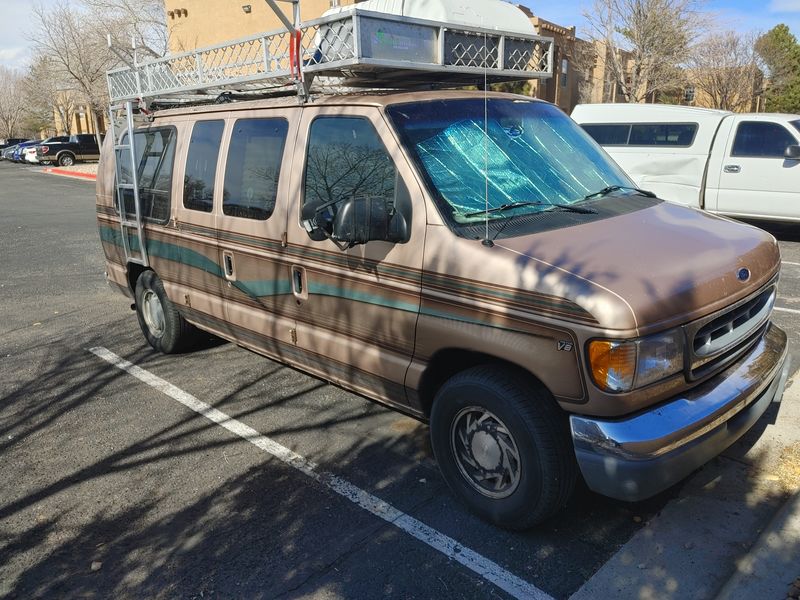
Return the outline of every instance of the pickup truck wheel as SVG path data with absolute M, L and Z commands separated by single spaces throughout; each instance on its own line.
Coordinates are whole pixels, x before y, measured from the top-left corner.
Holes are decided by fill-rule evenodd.
M 567 419 L 550 394 L 538 383 L 511 369 L 488 365 L 469 369 L 454 376 L 442 386 L 435 398 L 430 419 L 432 447 L 443 476 L 452 492 L 475 513 L 501 527 L 516 530 L 527 529 L 550 517 L 566 504 L 574 488 L 577 472 Z
M 72 166 L 75 162 L 75 157 L 71 154 L 65 153 L 58 157 L 58 164 L 61 166 Z
M 154 349 L 167 354 L 180 352 L 188 348 L 195 339 L 197 330 L 180 315 L 166 294 L 162 282 L 153 271 L 147 270 L 138 277 L 135 293 L 137 317 L 141 328 L 148 342 Z

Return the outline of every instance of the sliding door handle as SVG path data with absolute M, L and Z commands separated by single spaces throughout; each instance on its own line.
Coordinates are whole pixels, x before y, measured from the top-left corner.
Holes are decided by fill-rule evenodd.
M 308 298 L 308 294 L 306 276 L 306 271 L 302 266 L 293 265 L 291 268 L 291 280 L 292 292 L 298 303 L 302 302 Z
M 740 173 L 741 169 L 740 165 L 725 165 L 723 169 L 725 173 L 733 173 L 731 174 Z
M 235 274 L 233 254 L 231 251 L 223 251 L 223 265 L 224 275 L 227 280 L 232 281 L 236 280 Z

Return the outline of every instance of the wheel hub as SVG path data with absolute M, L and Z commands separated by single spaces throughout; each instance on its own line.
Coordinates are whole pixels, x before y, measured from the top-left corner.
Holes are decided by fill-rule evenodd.
M 163 334 L 165 327 L 164 315 L 162 306 L 157 294 L 151 290 L 146 290 L 142 298 L 142 314 L 149 330 L 154 337 L 159 337 Z
M 487 431 L 479 430 L 473 434 L 470 446 L 472 454 L 476 461 L 482 469 L 489 471 L 495 470 L 500 466 L 501 454 L 501 449 L 497 440 Z
M 515 442 L 509 430 L 497 416 L 481 407 L 469 407 L 460 411 L 452 421 L 451 432 L 451 446 L 456 464 L 461 474 L 472 487 L 485 496 L 493 498 L 507 497 L 515 491 L 519 483 L 521 472 L 520 456 Z

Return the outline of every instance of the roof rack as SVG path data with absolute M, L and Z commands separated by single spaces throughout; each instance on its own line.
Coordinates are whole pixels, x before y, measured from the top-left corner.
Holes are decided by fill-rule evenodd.
M 396 89 L 440 88 L 552 77 L 553 39 L 531 34 L 442 22 L 367 10 L 358 6 L 289 28 L 290 22 L 270 0 L 266 0 L 287 28 L 157 59 L 139 62 L 107 72 L 111 103 L 133 100 L 151 101 L 168 98 L 171 102 L 213 100 L 225 92 L 248 95 L 262 95 L 296 86 L 302 101 L 308 99 L 311 93 L 345 91 L 353 88 Z M 293 0 L 295 19 L 299 14 L 297 0 Z

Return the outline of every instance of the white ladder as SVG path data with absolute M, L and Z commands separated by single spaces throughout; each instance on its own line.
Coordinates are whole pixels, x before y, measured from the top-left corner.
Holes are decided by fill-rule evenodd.
M 143 226 L 143 221 L 139 193 L 139 177 L 135 143 L 134 101 L 129 100 L 121 104 L 111 106 L 109 110 L 110 117 L 109 126 L 114 147 L 116 201 L 120 217 L 121 244 L 125 255 L 126 263 L 133 263 L 148 267 L 149 263 Z M 115 113 L 122 111 L 125 121 L 125 128 L 118 134 L 115 129 Z M 130 215 L 126 205 L 126 197 L 133 197 L 133 214 Z M 123 173 L 123 165 L 127 162 L 130 166 L 129 174 Z

